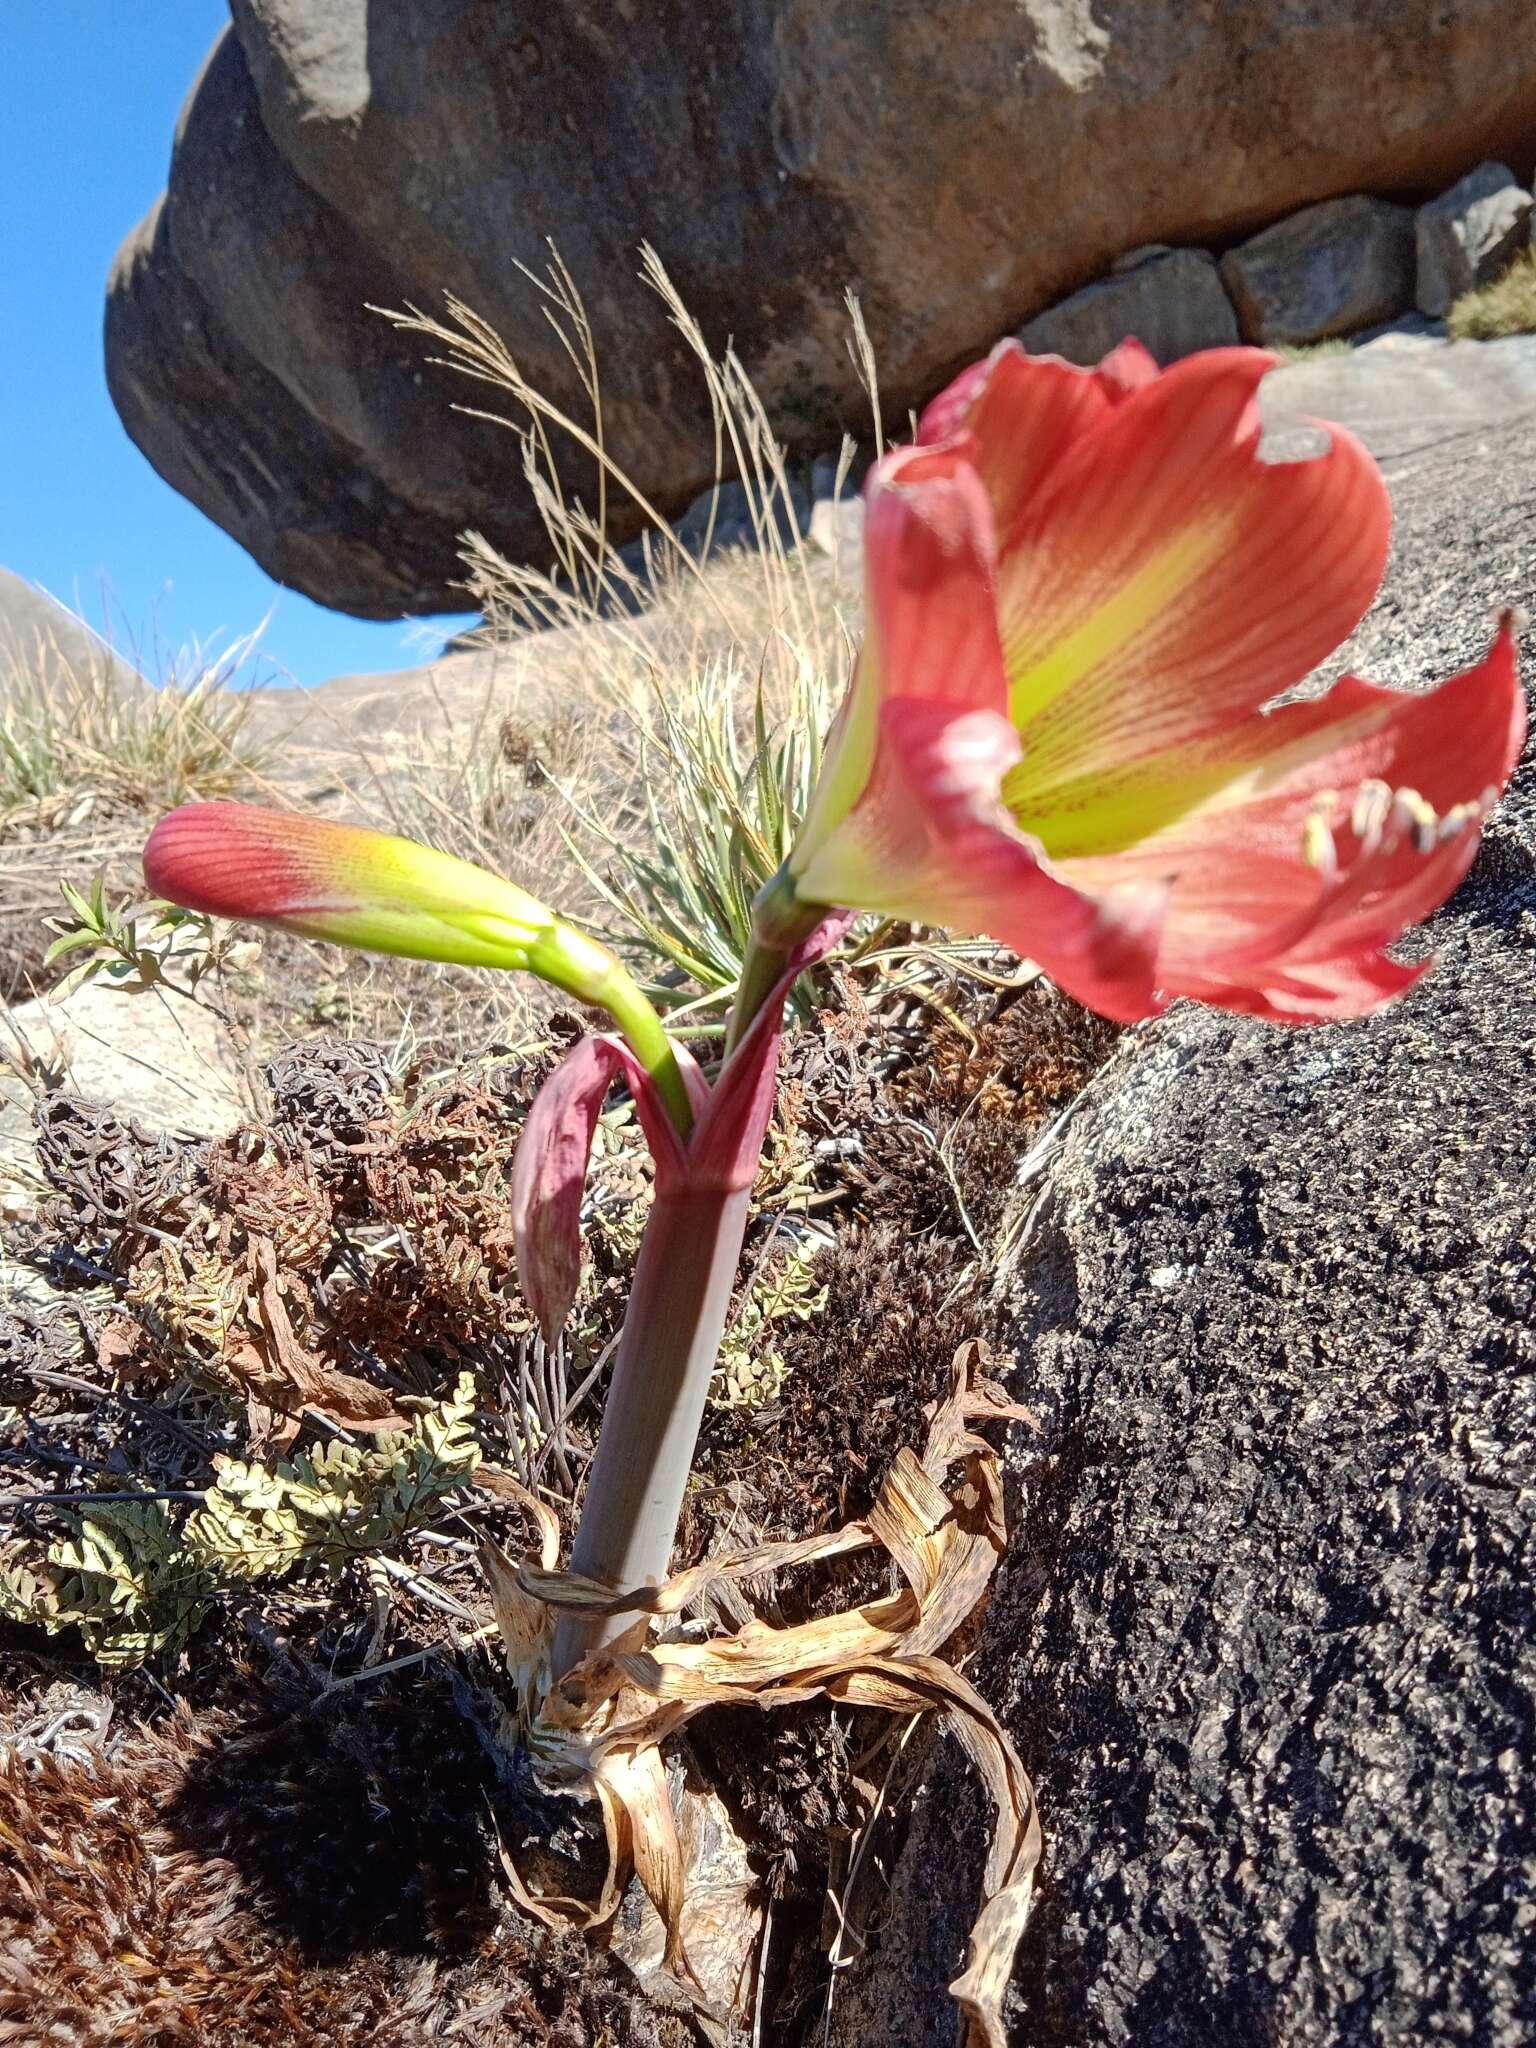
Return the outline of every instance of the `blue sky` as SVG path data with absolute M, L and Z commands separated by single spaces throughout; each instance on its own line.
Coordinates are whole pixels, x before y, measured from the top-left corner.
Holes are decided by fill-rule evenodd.
M 117 244 L 163 188 L 176 112 L 227 14 L 224 0 L 0 0 L 0 564 L 73 605 L 100 629 L 108 607 L 118 644 L 174 649 L 247 635 L 272 613 L 261 643 L 266 679 L 313 683 L 332 675 L 412 666 L 432 651 L 441 634 L 419 622 L 380 625 L 329 612 L 278 586 L 225 534 L 163 482 L 126 437 L 108 397 L 100 351 L 105 279 Z

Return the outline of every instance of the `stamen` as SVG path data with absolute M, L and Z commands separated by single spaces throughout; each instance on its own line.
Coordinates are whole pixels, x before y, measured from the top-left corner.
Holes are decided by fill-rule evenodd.
M 1333 874 L 1339 865 L 1339 851 L 1333 840 L 1333 826 L 1329 821 L 1338 796 L 1332 791 L 1324 791 L 1307 816 L 1307 823 L 1300 828 L 1300 855 L 1310 868 L 1317 868 L 1321 874 Z
M 1361 784 L 1356 794 L 1351 814 L 1351 827 L 1356 837 L 1374 847 L 1390 815 L 1394 791 L 1381 779 L 1371 778 Z
M 1455 806 L 1441 818 L 1438 833 L 1440 843 L 1448 842 L 1469 827 L 1480 823 L 1485 814 L 1484 805 L 1474 801 L 1466 801 Z
M 1411 832 L 1415 848 L 1420 854 L 1429 854 L 1436 844 L 1439 819 L 1434 809 L 1418 791 L 1405 786 L 1396 792 L 1393 804 L 1392 820 L 1397 833 Z

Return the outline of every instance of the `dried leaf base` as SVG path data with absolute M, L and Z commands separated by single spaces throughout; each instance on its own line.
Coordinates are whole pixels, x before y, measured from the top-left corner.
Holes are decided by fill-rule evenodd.
M 508 1862 L 508 1878 L 524 1908 L 549 1924 L 597 1930 L 611 1926 L 633 1871 L 660 1920 L 663 1959 L 708 2029 L 751 2016 L 754 1968 L 743 1967 L 742 1943 L 724 1938 L 719 1900 L 690 1895 L 688 1864 L 668 1788 L 663 1746 L 710 1705 L 785 1707 L 820 1697 L 901 1716 L 937 1714 L 965 1748 L 993 1796 L 995 1820 L 965 1971 L 950 1985 L 974 2048 L 1006 2048 L 1002 2002 L 1030 1903 L 1042 1843 L 1033 1792 L 1021 1761 L 989 1706 L 942 1653 L 981 1602 L 1005 1545 L 1003 1498 L 997 1455 L 969 1426 L 984 1419 L 1031 1419 L 983 1375 L 984 1352 L 973 1342 L 956 1353 L 949 1392 L 933 1413 L 923 1453 L 900 1452 L 868 1516 L 829 1534 L 714 1558 L 658 1586 L 616 1591 L 555 1568 L 559 1537 L 550 1511 L 525 1493 L 522 1502 L 540 1528 L 540 1553 L 517 1564 L 489 1545 L 484 1560 L 519 1711 L 519 1734 L 546 1785 L 587 1792 L 601 1803 L 608 1847 L 606 1879 L 592 1902 L 538 1895 Z M 692 1626 L 625 1654 L 588 1658 L 551 1689 L 548 1654 L 558 1611 L 678 1618 L 727 1581 L 741 1589 L 795 1567 L 878 1546 L 890 1555 L 906 1584 L 886 1598 L 787 1628 L 752 1620 L 732 1633 Z

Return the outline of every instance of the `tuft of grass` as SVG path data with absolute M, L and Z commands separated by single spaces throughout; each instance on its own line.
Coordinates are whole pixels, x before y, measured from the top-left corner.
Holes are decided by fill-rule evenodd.
M 574 790 L 565 792 L 589 851 L 572 834 L 571 851 L 624 941 L 696 988 L 723 999 L 734 990 L 749 939 L 752 900 L 785 859 L 817 778 L 830 711 L 828 678 L 808 663 L 781 682 L 781 695 L 770 711 L 766 681 L 759 677 L 755 691 L 733 655 L 710 660 L 637 716 L 632 739 L 635 799 L 629 816 L 611 824 Z M 659 1001 L 678 1000 L 675 989 L 653 979 L 649 990 Z
M 1489 284 L 1463 295 L 1452 304 L 1446 320 L 1451 340 L 1490 340 L 1519 334 L 1536 333 L 1536 247 L 1521 251 L 1501 276 Z
M 412 308 L 393 316 L 404 331 L 418 333 L 447 352 L 438 360 L 511 402 L 514 417 L 469 406 L 464 411 L 509 427 L 517 437 L 524 480 L 541 516 L 553 565 L 547 572 L 508 562 L 479 535 L 467 535 L 467 588 L 494 638 L 639 617 L 637 635 L 615 634 L 608 645 L 665 661 L 709 641 L 709 652 L 736 645 L 767 666 L 836 665 L 842 654 L 840 623 L 799 540 L 795 490 L 787 458 L 747 372 L 731 345 L 716 356 L 654 250 L 644 246 L 641 269 L 699 366 L 714 423 L 714 468 L 719 481 L 733 472 L 743 486 L 754 540 L 748 576 L 734 583 L 705 570 L 716 522 L 709 516 L 695 546 L 687 544 L 611 455 L 605 443 L 603 401 L 592 329 L 579 291 L 557 253 L 543 279 L 524 269 L 579 376 L 591 424 L 575 418 L 538 390 L 490 325 L 450 294 L 443 321 Z M 648 524 L 637 561 L 606 538 L 610 504 L 628 499 Z M 592 465 L 591 505 L 567 489 L 556 450 L 576 448 Z M 634 668 L 599 654 L 597 683 L 616 683 L 621 697 L 634 690 Z M 874 374 L 861 320 L 852 306 L 854 354 L 866 378 Z M 841 474 L 845 479 L 856 451 L 845 439 Z M 878 423 L 878 394 L 871 386 L 871 405 Z
M 68 658 L 56 641 L 40 639 L 31 649 L 0 652 L 0 840 L 38 831 L 65 814 L 78 822 L 88 815 L 145 814 L 199 797 L 227 796 L 260 772 L 261 751 L 248 732 L 249 704 L 230 686 L 249 648 L 210 664 L 194 663 L 190 676 L 171 671 L 157 688 L 107 657 L 86 667 Z
M 237 794 L 261 776 L 266 752 L 249 728 L 250 701 L 232 686 L 252 650 L 248 641 L 214 661 L 195 656 L 169 662 L 157 688 L 103 649 L 98 660 L 73 659 L 55 639 L 41 636 L 30 645 L 0 646 L 0 999 L 20 989 L 38 968 L 51 935 L 41 920 L 57 907 L 59 878 L 104 868 L 113 880 L 129 884 L 147 820 L 184 801 Z
M 1352 341 L 1342 337 L 1334 337 L 1315 342 L 1294 344 L 1278 343 L 1264 344 L 1285 364 L 1307 362 L 1351 353 L 1353 346 Z
M 534 387 L 496 334 L 472 310 L 450 297 L 443 321 L 412 310 L 393 317 L 443 351 L 440 360 L 498 394 L 513 416 L 481 411 L 516 433 L 525 481 L 542 516 L 553 566 L 546 571 L 508 562 L 479 534 L 465 537 L 466 590 L 486 618 L 485 638 L 526 670 L 527 688 L 513 680 L 511 712 L 468 737 L 438 738 L 439 755 L 394 784 L 398 826 L 509 873 L 662 971 L 656 994 L 673 1002 L 727 998 L 740 972 L 752 896 L 787 853 L 820 764 L 822 738 L 852 665 L 858 594 L 839 586 L 833 565 L 799 544 L 796 480 L 746 370 L 731 348 L 714 353 L 651 249 L 643 270 L 697 361 L 714 419 L 716 476 L 737 475 L 746 495 L 753 544 L 736 552 L 715 553 L 713 517 L 685 542 L 607 451 L 592 333 L 579 292 L 557 256 L 544 279 L 528 274 L 582 379 L 588 422 L 561 409 Z M 610 505 L 626 496 L 651 524 L 638 546 L 619 551 L 606 537 Z M 556 454 L 573 446 L 593 465 L 590 503 L 569 491 Z M 878 389 L 863 328 L 852 305 L 852 350 L 866 380 L 879 443 Z M 842 492 L 856 449 L 845 440 L 837 487 Z

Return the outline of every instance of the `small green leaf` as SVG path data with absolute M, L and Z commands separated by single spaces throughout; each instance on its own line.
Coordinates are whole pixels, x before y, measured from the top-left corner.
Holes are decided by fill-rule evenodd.
M 52 942 L 45 952 L 42 964 L 48 965 L 68 952 L 99 944 L 98 935 L 92 931 L 77 928 L 60 936 Z

